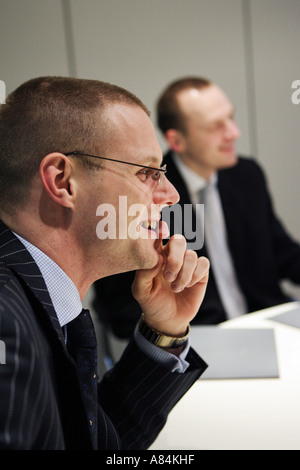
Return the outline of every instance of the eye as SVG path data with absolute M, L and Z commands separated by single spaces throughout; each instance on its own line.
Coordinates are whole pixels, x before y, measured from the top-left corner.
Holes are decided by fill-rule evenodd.
M 225 125 L 220 121 L 214 123 L 209 126 L 209 131 L 212 132 L 222 129 L 222 127 Z
M 143 182 L 145 182 L 151 179 L 151 178 L 156 181 L 157 180 L 159 179 L 159 171 L 157 171 L 150 169 L 143 169 L 138 172 L 138 174 Z M 156 176 L 157 174 L 157 178 Z
M 161 176 L 161 172 L 159 171 L 154 171 L 153 169 L 152 173 L 152 177 L 153 181 L 159 181 Z

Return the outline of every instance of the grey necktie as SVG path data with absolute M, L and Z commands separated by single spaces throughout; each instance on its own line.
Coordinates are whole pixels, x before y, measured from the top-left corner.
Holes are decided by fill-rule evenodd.
M 229 319 L 247 313 L 246 302 L 238 284 L 227 242 L 226 230 L 221 203 L 218 191 L 214 183 L 209 183 L 204 189 L 200 191 L 201 202 L 205 204 L 204 209 L 204 222 L 205 244 L 207 248 L 209 257 L 213 270 L 218 290 L 225 310 Z

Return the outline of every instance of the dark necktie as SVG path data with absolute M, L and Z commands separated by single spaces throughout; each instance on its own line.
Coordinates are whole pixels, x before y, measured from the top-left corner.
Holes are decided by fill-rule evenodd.
M 76 362 L 77 368 L 77 373 L 81 388 L 92 439 L 93 447 L 97 449 L 97 342 L 93 324 L 89 311 L 83 309 L 79 316 L 67 324 L 67 346 L 70 353 Z
M 102 408 L 98 405 L 97 392 L 97 342 L 93 323 L 89 311 L 83 309 L 79 316 L 71 322 L 67 324 L 67 346 L 70 353 L 76 362 L 77 368 L 77 373 L 81 388 L 91 435 L 93 448 L 105 450 L 110 449 L 119 450 L 121 445 L 118 433 L 111 421 Z

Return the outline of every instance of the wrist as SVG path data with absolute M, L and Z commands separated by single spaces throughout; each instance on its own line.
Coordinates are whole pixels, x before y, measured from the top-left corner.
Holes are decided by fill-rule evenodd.
M 158 331 L 149 325 L 144 319 L 143 313 L 138 323 L 138 329 L 141 334 L 151 343 L 163 348 L 170 349 L 176 349 L 182 347 L 187 340 L 190 332 L 190 327 L 189 324 L 184 335 L 182 336 L 172 336 L 168 334 Z

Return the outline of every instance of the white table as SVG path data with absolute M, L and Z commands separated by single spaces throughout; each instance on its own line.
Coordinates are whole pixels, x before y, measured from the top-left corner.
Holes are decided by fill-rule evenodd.
M 221 328 L 273 328 L 274 330 L 280 379 L 269 379 L 198 380 L 174 408 L 170 414 L 167 422 L 151 449 L 156 450 L 175 450 L 179 449 L 202 450 L 300 450 L 300 329 L 273 321 L 268 318 L 295 308 L 295 303 L 286 304 L 239 317 L 221 324 Z

